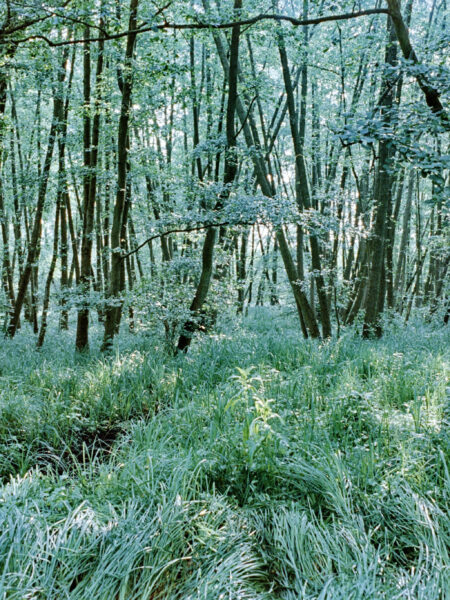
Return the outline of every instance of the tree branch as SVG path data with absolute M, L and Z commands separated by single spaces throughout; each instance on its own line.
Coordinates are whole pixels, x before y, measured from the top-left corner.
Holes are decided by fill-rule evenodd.
M 14 23 L 14 20 L 9 13 L 4 24 L 0 28 L 0 43 L 10 43 L 14 44 L 18 41 L 2 39 L 5 37 L 22 30 L 27 28 L 34 24 L 44 21 L 50 18 L 51 14 L 47 14 L 24 21 L 21 23 Z M 65 8 L 73 0 L 65 0 L 60 8 Z
M 376 8 L 361 11 L 336 15 L 329 15 L 308 19 L 300 20 L 290 16 L 275 14 L 260 14 L 244 20 L 224 23 L 206 23 L 202 22 L 194 23 L 182 23 L 178 24 L 165 22 L 160 24 L 144 25 L 132 31 L 125 31 L 114 34 L 109 34 L 105 36 L 104 40 L 109 40 L 118 39 L 125 37 L 131 33 L 136 34 L 152 31 L 156 32 L 168 29 L 177 30 L 187 30 L 210 29 L 218 30 L 223 29 L 229 29 L 237 25 L 241 26 L 252 25 L 265 20 L 272 20 L 280 22 L 289 22 L 295 27 L 300 26 L 320 24 L 320 23 L 347 20 L 375 14 L 390 14 L 389 9 Z M 0 39 L 0 43 L 20 44 L 32 40 L 40 40 L 46 42 L 49 46 L 54 47 L 71 44 L 90 43 L 101 41 L 99 37 L 85 38 L 55 42 L 46 36 L 37 34 L 22 38 L 13 40 Z
M 398 0 L 386 0 L 389 7 L 389 13 L 392 19 L 395 29 L 397 38 L 399 42 L 404 58 L 416 65 L 420 64 L 418 58 L 410 41 L 408 28 L 402 16 Z M 425 73 L 416 72 L 415 77 L 418 84 L 425 96 L 426 101 L 432 112 L 438 115 L 447 130 L 450 130 L 450 121 L 448 115 L 445 111 L 439 98 L 440 93 L 432 84 Z
M 248 225 L 246 226 L 254 225 L 254 222 L 230 221 L 224 221 L 226 222 L 214 223 L 210 223 L 199 225 L 194 226 L 187 228 L 177 228 L 173 229 L 160 233 L 155 234 L 148 238 L 134 249 L 127 253 L 121 256 L 122 260 L 136 253 L 147 244 L 156 239 L 158 239 L 174 233 L 186 233 L 208 229 L 217 227 L 218 228 L 228 226 L 241 226 Z

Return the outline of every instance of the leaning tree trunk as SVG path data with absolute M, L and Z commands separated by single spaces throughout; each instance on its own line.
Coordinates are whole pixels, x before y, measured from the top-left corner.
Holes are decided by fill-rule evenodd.
M 300 321 L 304 320 L 311 337 L 320 337 L 319 329 L 313 312 L 299 282 L 297 270 L 289 248 L 283 228 L 279 224 L 275 231 L 282 259 L 294 297 Z M 275 188 L 269 181 L 269 175 L 264 162 L 259 153 L 253 150 L 261 146 L 255 141 L 257 134 L 256 128 L 249 125 L 252 123 L 251 106 L 246 106 L 238 95 L 236 106 L 237 111 L 247 146 L 252 149 L 251 156 L 254 168 L 255 177 L 263 195 L 272 199 L 275 195 Z M 225 46 L 219 32 L 213 30 L 213 36 L 221 63 L 225 74 L 229 73 L 229 66 Z M 208 0 L 203 0 L 203 4 L 207 10 L 209 6 Z M 274 147 L 272 142 L 270 148 Z
M 412 62 L 416 67 L 421 65 L 410 41 L 408 27 L 403 18 L 401 13 L 399 0 L 386 0 L 388 5 L 396 35 L 405 59 Z M 450 120 L 439 98 L 440 94 L 438 90 L 433 86 L 425 72 L 418 67 L 414 72 L 417 82 L 425 97 L 425 99 L 432 112 L 440 118 L 447 130 L 450 130 Z
M 219 210 L 223 205 L 230 193 L 230 189 L 236 177 L 237 167 L 235 124 L 235 118 L 237 99 L 238 63 L 240 36 L 240 26 L 236 25 L 232 27 L 228 77 L 228 96 L 226 116 L 226 133 L 227 145 L 225 157 L 223 185 L 223 191 L 214 209 Z M 213 267 L 213 259 L 216 236 L 216 228 L 212 227 L 206 233 L 202 254 L 202 269 L 199 282 L 190 308 L 191 317 L 184 325 L 177 346 L 177 351 L 186 351 L 191 343 L 192 337 L 197 327 L 196 318 L 201 310 L 209 290 Z M 234 0 L 234 11 L 242 9 L 242 0 Z

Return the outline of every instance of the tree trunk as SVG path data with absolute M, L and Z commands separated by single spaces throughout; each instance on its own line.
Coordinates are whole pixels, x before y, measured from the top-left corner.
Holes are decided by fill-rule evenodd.
M 374 223 L 372 236 L 369 240 L 370 251 L 369 255 L 370 265 L 368 276 L 368 289 L 363 330 L 363 337 L 369 337 L 374 334 L 379 337 L 382 333 L 379 319 L 380 295 L 385 293 L 385 286 L 381 276 L 384 272 L 386 221 L 390 215 L 392 178 L 390 172 L 392 164 L 392 150 L 388 140 L 380 140 L 378 154 L 378 167 L 376 175 L 374 190 Z M 392 119 L 392 109 L 394 101 L 394 81 L 392 73 L 384 73 L 380 94 L 380 101 L 381 113 L 384 124 L 388 127 Z M 387 23 L 388 39 L 385 54 L 385 64 L 393 66 L 397 63 L 397 55 L 394 32 L 391 20 L 388 16 Z
M 405 59 L 412 62 L 415 65 L 420 65 L 418 58 L 412 46 L 410 41 L 408 28 L 404 21 L 401 13 L 399 0 L 387 0 L 391 18 L 395 29 L 395 33 Z M 448 115 L 444 110 L 442 104 L 439 99 L 440 93 L 431 83 L 423 70 L 419 69 L 415 69 L 414 74 L 420 88 L 424 94 L 426 101 L 432 112 L 436 114 L 441 120 L 447 130 L 450 130 L 450 121 Z
M 287 100 L 291 133 L 294 149 L 295 157 L 296 179 L 296 197 L 298 208 L 301 213 L 304 209 L 308 210 L 312 207 L 310 194 L 304 157 L 304 151 L 299 132 L 297 121 L 297 112 L 295 108 L 295 102 L 291 78 L 283 35 L 280 27 L 278 30 L 278 45 Z M 317 288 L 321 317 L 323 338 L 331 337 L 331 323 L 329 310 L 329 306 L 324 278 L 322 272 L 319 244 L 319 240 L 314 232 L 310 232 L 309 239 L 310 243 L 312 267 Z
M 240 37 L 240 26 L 236 25 L 232 28 L 228 77 L 228 96 L 226 116 L 226 132 L 227 144 L 225 159 L 223 184 L 224 188 L 214 210 L 220 210 L 230 193 L 230 189 L 236 177 L 237 171 L 237 159 L 235 149 L 236 144 L 235 127 L 235 117 L 237 98 L 238 64 Z M 196 319 L 204 303 L 209 289 L 212 273 L 214 248 L 216 237 L 216 228 L 212 227 L 207 231 L 202 252 L 202 269 L 195 295 L 190 307 L 192 318 L 185 323 L 177 345 L 177 351 L 186 351 L 191 343 L 193 334 L 197 327 Z M 234 7 L 235 13 L 242 8 L 242 0 L 234 0 Z
M 52 257 L 46 282 L 44 294 L 41 322 L 37 343 L 37 348 L 41 348 L 44 342 L 47 326 L 47 321 L 50 298 L 50 291 L 57 260 L 58 254 L 59 225 L 60 221 L 60 200 L 58 199 L 56 206 L 55 212 L 54 233 Z
M 14 309 L 8 326 L 7 333 L 8 337 L 14 337 L 18 327 L 21 311 L 24 303 L 29 282 L 32 275 L 34 265 L 37 263 L 39 257 L 42 219 L 54 147 L 60 119 L 63 114 L 63 109 L 62 86 L 65 78 L 66 70 L 67 54 L 65 52 L 62 66 L 58 71 L 58 81 L 53 100 L 53 115 L 49 134 L 46 154 L 40 178 L 37 203 L 34 219 L 34 223 L 29 242 L 27 257 L 24 268 L 19 280 L 18 289 Z
M 127 170 L 128 157 L 129 125 L 133 77 L 132 72 L 132 65 L 136 39 L 137 15 L 139 0 L 130 0 L 130 12 L 124 65 L 122 75 L 122 96 L 117 145 L 118 156 L 117 165 L 118 169 L 117 190 L 111 232 L 111 258 L 110 277 L 105 314 L 105 324 L 102 351 L 108 350 L 112 345 L 113 339 L 117 329 L 118 315 L 118 308 L 122 302 L 119 296 L 123 289 L 123 260 L 122 255 L 125 245 L 125 241 L 121 236 L 126 216 Z
M 90 44 L 86 43 L 84 50 L 84 135 L 84 160 L 86 172 L 84 179 L 83 224 L 81 248 L 80 291 L 82 295 L 82 306 L 78 309 L 76 340 L 76 351 L 81 352 L 87 350 L 89 346 L 89 312 L 88 299 L 92 276 L 92 253 L 94 232 L 97 178 L 98 151 L 101 113 L 100 108 L 103 64 L 104 42 L 103 38 L 99 40 L 95 81 L 94 116 L 91 130 L 91 120 L 90 116 L 91 104 L 91 92 L 90 79 L 91 75 L 90 56 Z M 89 38 L 89 27 L 85 27 L 85 36 Z M 100 29 L 103 25 L 103 20 L 100 18 Z

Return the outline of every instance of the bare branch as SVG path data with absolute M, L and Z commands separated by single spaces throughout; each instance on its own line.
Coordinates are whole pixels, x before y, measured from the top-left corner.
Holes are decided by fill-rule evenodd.
M 136 34 L 152 31 L 177 30 L 196 30 L 209 29 L 213 30 L 228 29 L 237 26 L 253 25 L 259 22 L 269 20 L 281 22 L 290 22 L 294 27 L 309 25 L 352 19 L 370 15 L 383 14 L 390 14 L 388 9 L 377 8 L 338 15 L 329 15 L 308 19 L 300 20 L 289 16 L 276 14 L 260 14 L 244 20 L 224 23 L 206 23 L 202 22 L 194 23 L 180 23 L 180 24 L 164 22 L 159 24 L 143 25 L 135 30 L 106 35 L 105 40 L 119 39 L 125 37 L 131 33 Z M 91 43 L 100 41 L 99 37 L 76 39 L 56 42 L 44 35 L 37 34 L 13 40 L 0 39 L 0 43 L 19 44 L 33 40 L 40 40 L 45 42 L 52 47 L 83 43 Z
M 10 35 L 19 31 L 22 31 L 35 24 L 39 23 L 48 19 L 52 15 L 48 14 L 42 15 L 41 16 L 29 19 L 20 23 L 14 23 L 14 20 L 9 13 L 6 21 L 0 29 L 0 43 L 15 44 L 19 43 L 17 40 L 13 40 L 3 39 Z M 61 8 L 65 8 L 73 0 L 66 0 L 63 4 Z
M 174 233 L 186 233 L 208 229 L 212 228 L 216 228 L 228 226 L 238 226 L 248 225 L 246 226 L 254 225 L 254 222 L 246 222 L 224 221 L 226 222 L 214 223 L 210 223 L 199 225 L 194 226 L 187 228 L 177 228 L 173 229 L 163 232 L 155 234 L 147 239 L 136 247 L 136 248 L 125 254 L 121 258 L 122 260 L 136 253 L 147 244 L 156 239 L 158 239 Z

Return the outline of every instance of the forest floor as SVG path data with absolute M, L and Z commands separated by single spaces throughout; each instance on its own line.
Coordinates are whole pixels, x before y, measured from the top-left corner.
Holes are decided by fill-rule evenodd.
M 450 409 L 448 329 L 413 323 L 406 328 L 394 323 L 381 341 L 364 341 L 348 331 L 340 339 L 324 343 L 301 340 L 294 316 L 262 310 L 194 344 L 187 356 L 171 357 L 148 335 L 123 335 L 113 357 L 105 358 L 96 352 L 75 359 L 70 336 L 50 332 L 45 348 L 39 352 L 26 332 L 0 344 L 0 571 L 0 598 L 11 600 L 178 600 L 283 599 L 357 600 L 396 599 L 446 600 L 450 584 L 450 532 L 449 505 Z

